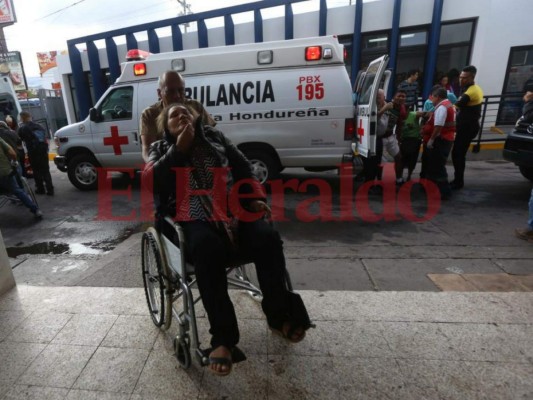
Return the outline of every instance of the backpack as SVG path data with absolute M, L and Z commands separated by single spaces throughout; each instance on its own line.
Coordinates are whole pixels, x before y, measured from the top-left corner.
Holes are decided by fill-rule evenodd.
M 36 129 L 32 131 L 32 132 L 35 137 L 36 141 L 40 143 L 47 143 L 47 140 L 46 133 L 44 130 L 40 129 Z

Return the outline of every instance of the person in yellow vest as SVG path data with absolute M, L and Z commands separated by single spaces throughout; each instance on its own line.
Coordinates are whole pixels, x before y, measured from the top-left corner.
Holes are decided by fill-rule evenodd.
M 477 71 L 476 67 L 471 65 L 464 68 L 460 74 L 459 79 L 463 92 L 455 104 L 457 111 L 457 128 L 455 141 L 452 152 L 452 159 L 454 167 L 454 179 L 451 183 L 452 189 L 457 190 L 463 188 L 464 184 L 464 174 L 466 163 L 466 155 L 472 140 L 476 137 L 480 130 L 480 123 L 481 109 L 483 101 L 483 92 L 479 85 L 475 84 L 475 78 Z

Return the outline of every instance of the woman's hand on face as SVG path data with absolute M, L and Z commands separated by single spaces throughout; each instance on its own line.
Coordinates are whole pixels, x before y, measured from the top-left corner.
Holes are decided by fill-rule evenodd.
M 194 128 L 191 121 L 185 117 L 180 123 L 176 132 L 177 138 L 176 147 L 182 152 L 187 152 L 190 148 L 194 139 L 195 134 L 194 132 Z
M 263 201 L 259 200 L 253 200 L 250 204 L 249 206 L 251 211 L 254 212 L 264 212 L 264 215 L 268 218 L 272 217 L 271 216 L 271 210 L 269 206 Z

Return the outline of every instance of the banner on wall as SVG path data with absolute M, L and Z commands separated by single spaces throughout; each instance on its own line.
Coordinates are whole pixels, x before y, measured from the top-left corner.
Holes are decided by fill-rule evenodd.
M 16 91 L 27 90 L 26 78 L 24 73 L 23 66 L 21 59 L 20 52 L 16 51 L 0 54 L 0 77 L 7 76 L 10 78 Z
M 14 9 L 13 5 L 12 0 L 0 0 L 0 24 L 11 24 L 16 22 L 15 10 Z

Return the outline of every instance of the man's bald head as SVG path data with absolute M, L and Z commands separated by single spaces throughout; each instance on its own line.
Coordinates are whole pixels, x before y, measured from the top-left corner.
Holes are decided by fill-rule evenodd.
M 385 93 L 383 89 L 378 89 L 377 96 L 377 103 L 378 107 L 382 107 L 385 103 Z
M 160 98 L 164 106 L 175 103 L 183 103 L 185 99 L 185 84 L 184 80 L 178 72 L 169 70 L 163 73 L 159 78 L 158 84 L 159 83 L 157 91 Z

